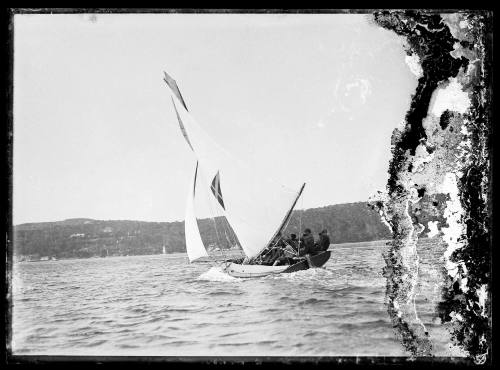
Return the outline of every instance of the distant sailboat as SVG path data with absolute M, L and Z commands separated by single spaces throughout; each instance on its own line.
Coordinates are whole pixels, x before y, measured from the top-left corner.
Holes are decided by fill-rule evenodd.
M 175 81 L 165 72 L 164 80 L 170 89 L 171 97 L 182 134 L 197 159 L 194 175 L 189 186 L 186 204 L 185 229 L 186 249 L 190 262 L 209 256 L 203 243 L 195 216 L 194 202 L 198 180 L 202 180 L 203 184 L 212 194 L 219 211 L 227 220 L 237 238 L 246 257 L 245 259 L 225 260 L 224 272 L 236 277 L 255 277 L 301 270 L 324 265 L 330 257 L 330 252 L 326 251 L 312 256 L 293 258 L 294 264 L 275 266 L 270 266 L 257 263 L 259 255 L 274 243 L 276 239 L 287 226 L 293 210 L 305 187 L 305 182 L 297 192 L 257 175 L 255 171 L 240 162 L 232 155 L 223 149 L 207 135 L 190 114 Z M 272 199 L 272 205 L 260 199 Z M 221 184 L 224 180 L 224 197 Z
M 162 254 L 166 254 L 166 250 L 164 245 L 163 247 Z

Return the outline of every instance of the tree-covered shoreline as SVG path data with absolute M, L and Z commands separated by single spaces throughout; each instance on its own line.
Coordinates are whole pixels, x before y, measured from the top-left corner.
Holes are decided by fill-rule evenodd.
M 41 258 L 81 258 L 115 256 L 160 254 L 165 248 L 165 253 L 185 252 L 184 223 L 179 221 L 173 222 L 153 222 L 118 220 L 99 220 L 79 218 L 55 222 L 29 223 L 14 226 L 13 254 L 17 260 L 37 260 Z M 389 230 L 381 221 L 378 213 L 370 209 L 365 202 L 358 202 L 294 211 L 285 233 L 299 233 L 299 226 L 311 228 L 315 235 L 325 227 L 329 231 L 332 244 L 342 243 L 369 241 L 391 238 Z M 223 217 L 198 219 L 200 231 L 205 245 L 214 248 L 218 247 L 223 249 L 236 248 L 239 244 L 233 232 Z

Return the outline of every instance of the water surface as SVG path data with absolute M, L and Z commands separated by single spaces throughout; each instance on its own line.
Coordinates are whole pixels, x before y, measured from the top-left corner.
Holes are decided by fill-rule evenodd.
M 382 277 L 384 242 L 332 245 L 332 257 L 323 268 L 254 279 L 236 279 L 224 274 L 210 263 L 188 264 L 185 254 L 117 257 L 18 263 L 13 267 L 13 354 L 78 355 L 146 355 L 193 356 L 406 356 L 394 332 L 384 304 L 386 279 Z M 440 297 L 443 246 L 430 239 L 419 243 L 419 253 L 421 257 L 419 294 L 416 299 L 417 312 L 429 331 L 436 355 L 446 356 L 458 354 L 449 344 L 449 335 L 435 315 L 435 306 Z

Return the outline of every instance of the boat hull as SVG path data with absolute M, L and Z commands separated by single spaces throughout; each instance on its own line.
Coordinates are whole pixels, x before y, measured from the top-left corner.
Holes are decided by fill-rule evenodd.
M 275 275 L 283 273 L 289 273 L 307 269 L 321 267 L 327 262 L 331 255 L 331 251 L 326 251 L 309 257 L 305 260 L 292 265 L 277 266 L 257 265 L 245 265 L 232 262 L 224 268 L 224 271 L 231 276 L 241 278 L 264 277 L 264 276 Z
M 307 269 L 311 268 L 315 268 L 323 266 L 329 259 L 331 255 L 331 251 L 326 251 L 320 253 L 316 255 L 310 256 L 308 260 L 305 260 L 290 266 L 282 273 L 289 273 Z

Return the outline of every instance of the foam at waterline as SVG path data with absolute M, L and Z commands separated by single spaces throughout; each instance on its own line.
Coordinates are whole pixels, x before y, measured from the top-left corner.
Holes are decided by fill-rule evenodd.
M 280 279 L 305 280 L 309 280 L 312 278 L 322 278 L 334 276 L 334 274 L 332 271 L 328 270 L 324 267 L 320 267 L 318 268 L 310 268 L 306 270 L 300 270 L 295 272 L 289 273 L 285 273 L 267 276 L 267 278 Z
M 236 281 L 240 280 L 240 279 L 233 277 L 229 275 L 222 270 L 222 267 L 216 267 L 214 266 L 207 271 L 200 275 L 197 279 L 198 280 L 219 281 Z
M 330 278 L 336 275 L 332 271 L 328 270 L 324 267 L 312 268 L 306 270 L 302 270 L 290 273 L 272 274 L 266 276 L 256 277 L 252 279 L 280 279 L 303 280 L 308 281 L 312 279 L 316 279 L 320 280 L 326 278 Z M 223 271 L 223 267 L 219 266 L 213 266 L 207 271 L 201 274 L 196 280 L 221 281 L 243 281 L 244 279 L 231 276 Z

